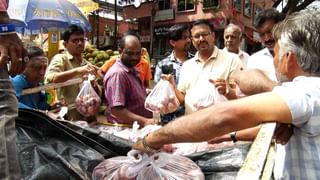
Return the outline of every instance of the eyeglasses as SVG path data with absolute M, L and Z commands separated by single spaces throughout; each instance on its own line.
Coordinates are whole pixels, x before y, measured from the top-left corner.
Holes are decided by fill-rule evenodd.
M 201 35 L 204 39 L 205 38 L 211 34 L 211 32 L 201 32 L 203 33 L 194 34 L 196 35 L 192 36 L 192 39 L 196 40 L 200 39 Z

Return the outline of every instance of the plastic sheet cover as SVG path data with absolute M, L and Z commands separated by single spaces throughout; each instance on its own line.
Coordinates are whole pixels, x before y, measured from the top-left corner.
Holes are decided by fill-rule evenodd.
M 241 143 L 241 142 L 230 147 L 204 152 L 193 153 L 193 154 L 186 156 L 192 160 L 200 167 L 206 178 L 206 180 L 214 180 L 218 179 L 220 180 L 235 179 L 237 174 L 241 167 L 247 155 L 251 145 L 250 142 Z
M 37 179 L 46 179 L 44 180 L 57 179 L 61 180 L 68 179 L 90 179 L 95 166 L 104 160 L 103 154 L 90 147 L 81 141 L 80 139 L 73 136 L 65 130 L 56 125 L 57 122 L 53 120 L 41 113 L 29 110 L 19 110 L 19 116 L 16 120 L 17 138 L 17 151 L 22 173 L 22 179 L 26 179 L 30 180 Z M 110 156 L 115 155 L 110 152 Z

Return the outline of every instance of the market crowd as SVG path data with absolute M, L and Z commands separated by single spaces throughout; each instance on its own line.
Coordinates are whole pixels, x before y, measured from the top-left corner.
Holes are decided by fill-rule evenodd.
M 32 109 L 44 113 L 49 113 L 54 117 L 74 121 L 85 121 L 89 124 L 107 128 L 107 130 L 132 128 L 135 121 L 141 128 L 151 125 L 160 125 L 164 127 L 146 135 L 134 144 L 133 148 L 148 153 L 154 153 L 169 144 L 185 142 L 206 142 L 213 144 L 229 141 L 253 141 L 262 124 L 268 122 L 277 122 L 276 141 L 285 152 L 281 160 L 276 160 L 281 171 L 275 179 L 318 179 L 320 170 L 320 156 L 319 151 L 320 145 L 318 115 L 320 111 L 319 101 L 320 97 L 319 63 L 320 51 L 320 11 L 306 10 L 285 17 L 274 9 L 263 10 L 256 18 L 255 26 L 260 35 L 261 43 L 265 48 L 251 55 L 239 48 L 244 34 L 237 24 L 230 24 L 225 27 L 223 36 L 225 47 L 220 50 L 215 44 L 216 36 L 214 28 L 206 19 L 195 20 L 191 26 L 180 24 L 173 25 L 168 32 L 169 43 L 172 49 L 171 53 L 157 64 L 154 75 L 151 74 L 150 59 L 146 58 L 138 33 L 130 31 L 123 35 L 119 42 L 119 55 L 113 57 L 100 67 L 94 65 L 84 58 L 83 53 L 85 46 L 85 31 L 77 25 L 70 25 L 62 34 L 64 52 L 56 54 L 50 61 L 40 47 L 31 47 L 25 50 L 19 38 L 10 28 L 9 18 L 5 12 L 6 2 L 0 1 L 1 14 L 0 27 L 8 27 L 7 33 L 0 30 L 1 69 L 0 74 L 1 81 L 0 90 L 1 110 L 0 129 L 0 178 L 19 179 L 20 174 L 15 155 L 15 140 L 14 119 L 17 115 L 18 108 Z M 50 103 L 44 90 L 25 95 L 23 90 L 47 85 L 63 83 L 80 77 L 84 83 L 64 86 L 55 89 L 56 97 L 55 101 Z M 63 106 L 68 106 L 68 113 L 63 117 L 56 117 L 50 112 L 57 112 Z M 103 118 L 96 115 L 102 103 L 107 105 Z M 195 54 L 190 53 L 191 45 L 197 50 Z M 149 84 L 153 79 L 155 86 Z M 100 77 L 102 83 L 97 82 Z M 158 113 L 160 118 L 155 117 Z

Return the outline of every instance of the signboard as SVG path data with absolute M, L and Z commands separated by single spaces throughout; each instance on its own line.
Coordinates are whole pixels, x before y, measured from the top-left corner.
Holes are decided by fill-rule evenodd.
M 57 43 L 58 39 L 58 34 L 56 33 L 52 33 L 51 38 L 51 43 Z
M 168 34 L 169 30 L 170 27 L 158 27 L 154 28 L 154 34 L 157 36 L 166 36 Z
M 166 9 L 164 10 L 159 10 L 156 12 L 154 20 L 157 22 L 158 21 L 173 20 L 174 18 L 174 9 Z
M 210 19 L 210 23 L 212 23 L 214 27 L 214 29 L 224 29 L 227 23 L 225 18 L 215 18 L 211 20 Z

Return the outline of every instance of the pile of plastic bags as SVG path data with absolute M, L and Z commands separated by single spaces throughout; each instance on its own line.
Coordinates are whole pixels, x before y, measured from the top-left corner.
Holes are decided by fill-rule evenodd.
M 112 179 L 131 180 L 155 180 L 172 179 L 195 180 L 204 180 L 204 176 L 200 168 L 192 161 L 188 158 L 184 157 L 161 152 L 150 156 L 135 150 L 131 150 L 127 156 L 120 156 L 108 159 L 99 164 L 94 170 L 92 177 L 93 177 L 93 180 L 108 180 Z

